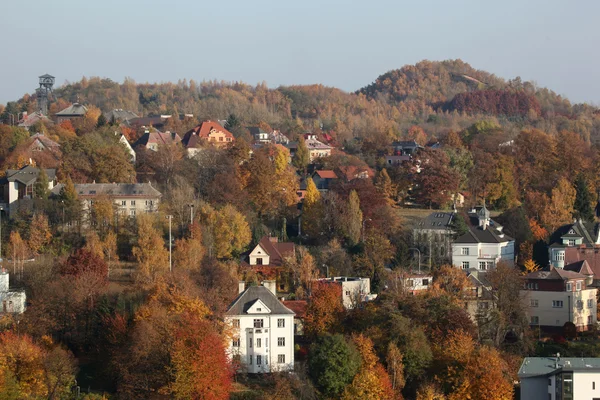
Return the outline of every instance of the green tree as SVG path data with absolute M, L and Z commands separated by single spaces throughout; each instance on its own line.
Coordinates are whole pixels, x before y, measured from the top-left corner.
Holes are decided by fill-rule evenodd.
M 454 215 L 451 224 L 450 223 L 451 228 L 454 232 L 454 237 L 457 238 L 463 235 L 468 232 L 469 228 L 467 224 L 463 215 L 459 213 L 454 213 Z
M 34 191 L 35 197 L 44 200 L 48 199 L 49 195 L 49 178 L 44 168 L 40 168 L 39 174 L 34 186 Z
M 327 335 L 319 337 L 310 349 L 309 358 L 309 369 L 311 377 L 316 385 L 324 395 L 330 398 L 339 398 L 348 384 L 350 384 L 361 367 L 361 357 L 354 345 L 350 343 L 340 334 L 334 335 Z
M 310 155 L 307 146 L 303 137 L 300 137 L 296 151 L 294 156 L 292 162 L 295 167 L 300 170 L 305 170 L 308 165 L 310 161 Z
M 97 128 L 100 128 L 108 124 L 107 123 L 106 117 L 102 114 L 99 115 L 96 125 Z
M 575 182 L 575 186 L 576 194 L 574 205 L 574 217 L 583 219 L 585 221 L 593 221 L 594 217 L 594 213 L 591 206 L 591 197 L 587 182 L 583 174 L 579 173 L 577 177 Z
M 352 190 L 349 196 L 347 209 L 345 211 L 344 220 L 345 224 L 344 228 L 345 234 L 350 244 L 354 246 L 359 243 L 361 237 L 362 231 L 363 214 L 360 208 L 360 200 L 356 191 Z

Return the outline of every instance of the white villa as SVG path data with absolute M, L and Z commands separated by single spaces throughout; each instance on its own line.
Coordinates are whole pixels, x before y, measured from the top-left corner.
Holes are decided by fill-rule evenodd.
M 341 277 L 320 278 L 316 281 L 332 284 L 336 284 L 341 286 L 343 306 L 347 309 L 351 309 L 361 302 L 373 300 L 377 296 L 370 293 L 370 278 L 350 277 Z
M 268 373 L 278 371 L 291 371 L 294 367 L 294 312 L 282 304 L 276 297 L 276 281 L 265 281 L 262 286 L 253 286 L 246 288 L 244 282 L 239 283 L 239 295 L 225 313 L 225 321 L 232 329 L 233 336 L 228 348 L 228 352 L 231 358 L 239 362 L 240 370 L 250 373 Z
M 515 243 L 514 239 L 503 233 L 503 227 L 490 219 L 490 214 L 484 205 L 477 213 L 473 213 L 469 216 L 478 223 L 478 226 L 471 227 L 468 232 L 456 239 L 452 244 L 452 262 L 454 266 L 465 270 L 474 269 L 482 271 L 490 270 L 495 268 L 498 262 L 502 261 L 512 266 L 514 265 L 515 251 L 514 249 Z
M 25 311 L 26 305 L 26 295 L 24 290 L 9 290 L 9 273 L 3 269 L 0 272 L 0 304 L 3 306 L 0 310 L 0 315 L 7 313 L 21 314 Z

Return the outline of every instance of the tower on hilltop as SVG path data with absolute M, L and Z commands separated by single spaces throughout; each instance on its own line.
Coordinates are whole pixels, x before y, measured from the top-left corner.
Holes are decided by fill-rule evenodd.
M 53 86 L 56 78 L 48 74 L 45 74 L 39 77 L 39 87 L 36 91 L 37 97 L 38 109 L 42 114 L 46 115 L 48 111 L 48 107 L 50 96 L 52 92 Z

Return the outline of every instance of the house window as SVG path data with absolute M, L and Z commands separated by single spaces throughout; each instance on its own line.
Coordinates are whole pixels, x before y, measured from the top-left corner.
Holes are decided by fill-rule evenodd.
M 583 308 L 583 300 L 577 300 L 576 305 L 577 309 L 582 310 Z
M 130 210 L 130 216 L 135 216 L 136 214 L 136 210 Z
M 219 137 L 219 141 L 222 142 L 223 141 L 223 137 Z
M 564 252 L 560 251 L 555 253 L 555 260 L 558 261 L 564 261 L 565 256 Z
M 590 325 L 593 323 L 593 319 L 592 315 L 589 315 L 587 318 L 587 324 Z
M 571 246 L 575 246 L 575 240 L 573 239 L 569 239 L 568 241 L 568 245 Z
M 548 386 L 552 386 L 552 381 L 550 377 L 548 380 Z
M 424 286 L 428 286 L 429 284 L 429 280 L 427 279 L 423 279 L 422 281 L 422 285 Z
M 576 289 L 577 291 L 581 291 L 582 289 L 582 283 L 581 281 L 577 281 L 576 284 Z
M 240 326 L 240 320 L 238 319 L 234 319 L 233 322 L 233 327 L 235 328 L 239 328 Z
M 566 286 L 566 291 L 572 291 L 572 283 L 567 283 Z
M 463 261 L 462 264 L 462 269 L 469 269 L 469 262 L 467 261 Z
M 539 317 L 537 316 L 531 316 L 530 323 L 532 325 L 539 325 Z
M 527 283 L 527 289 L 532 290 L 537 290 L 538 288 L 538 284 L 536 283 Z
M 262 346 L 262 340 L 261 338 L 257 338 L 256 341 L 256 348 L 261 348 Z
M 467 255 L 468 257 L 469 253 L 469 248 L 462 248 L 461 251 L 461 255 Z
M 588 299 L 587 302 L 587 308 L 594 308 L 594 300 L 592 299 Z
M 345 293 L 346 296 L 350 296 L 350 291 L 348 290 L 346 290 Z
M 249 363 L 247 364 L 252 365 L 253 361 L 253 356 L 251 355 L 249 355 Z
M 254 328 L 263 328 L 263 319 L 254 319 L 253 324 L 254 324 Z
M 563 306 L 563 301 L 559 300 L 553 300 L 552 303 L 553 308 L 562 308 Z
M 126 200 L 122 200 L 121 203 L 122 206 L 126 206 Z
M 530 307 L 538 307 L 539 305 L 539 303 L 537 299 L 531 299 L 530 302 Z
M 278 346 L 281 347 L 285 346 L 285 337 L 279 337 L 278 340 Z
M 407 281 L 407 286 L 410 287 L 414 287 L 415 285 L 414 286 L 414 281 L 411 279 Z
M 262 312 L 262 308 L 257 308 L 256 311 L 258 312 Z
M 481 270 L 485 270 L 486 268 L 486 262 L 482 261 L 480 261 L 479 264 L 479 269 Z
M 280 317 L 277 321 L 277 324 L 278 328 L 284 328 L 285 326 L 285 319 L 281 318 Z
M 263 265 L 263 258 L 257 258 L 256 260 L 256 264 L 259 265 Z
M 136 205 L 136 201 L 134 200 L 132 200 L 130 204 L 131 206 L 135 206 Z
M 262 357 L 261 355 L 257 355 L 256 358 L 256 364 L 258 365 L 262 365 Z
M 285 362 L 285 354 L 279 354 L 278 357 L 278 363 L 280 364 L 284 364 Z
M 494 265 L 494 262 L 492 261 L 487 261 L 487 269 L 489 270 L 493 269 Z
M 240 347 L 240 339 L 238 338 L 234 338 L 233 341 L 232 346 L 235 347 Z

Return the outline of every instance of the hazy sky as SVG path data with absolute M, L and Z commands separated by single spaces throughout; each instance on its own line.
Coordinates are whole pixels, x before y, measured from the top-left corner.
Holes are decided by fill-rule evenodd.
M 506 0 L 501 2 L 481 0 L 371 0 L 365 1 L 291 0 L 171 0 L 167 1 L 137 0 L 57 0 L 53 1 L 31 0 L 27 2 L 5 1 L 0 6 L 0 103 L 16 99 L 37 87 L 37 77 L 45 73 L 56 76 L 57 84 L 78 80 L 85 75 L 107 77 L 120 82 L 128 76 L 139 82 L 176 81 L 183 78 L 201 80 L 239 80 L 253 84 L 264 81 L 269 85 L 319 83 L 352 91 L 372 82 L 383 72 L 425 59 L 438 60 L 460 58 L 476 67 L 506 78 L 520 76 L 565 95 L 574 102 L 600 103 L 600 28 L 597 21 L 600 11 L 600 0 Z

